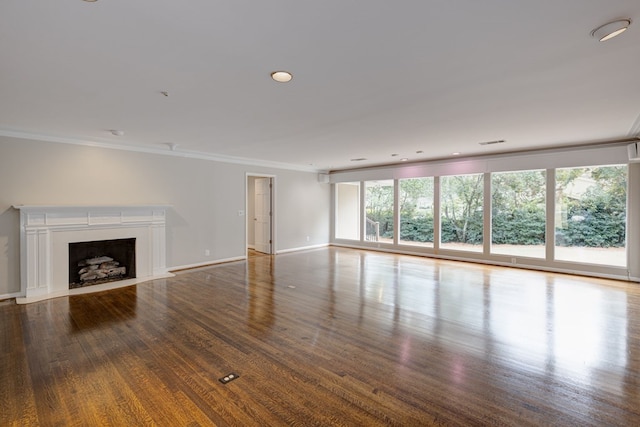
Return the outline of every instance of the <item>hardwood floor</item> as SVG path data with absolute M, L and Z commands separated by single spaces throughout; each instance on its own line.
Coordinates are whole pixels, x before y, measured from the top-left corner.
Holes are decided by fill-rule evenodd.
M 331 247 L 312 251 L 262 257 L 180 273 L 174 278 L 99 293 L 61 298 L 23 306 L 0 305 L 0 425 L 100 425 L 235 426 L 298 425 L 302 426 L 543 425 L 640 425 L 640 285 L 635 284 Z M 240 377 L 224 385 L 218 379 L 233 371 Z

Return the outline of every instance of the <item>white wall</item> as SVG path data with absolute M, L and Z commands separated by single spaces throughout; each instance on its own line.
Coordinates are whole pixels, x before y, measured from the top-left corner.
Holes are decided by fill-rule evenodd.
M 85 146 L 0 137 L 0 297 L 12 295 L 20 291 L 19 262 L 19 213 L 11 206 L 20 204 L 49 205 L 167 204 L 172 206 L 167 213 L 167 266 L 171 268 L 246 256 L 246 216 L 239 216 L 238 211 L 245 210 L 246 174 L 250 173 L 274 175 L 276 179 L 276 250 L 281 251 L 328 243 L 330 218 L 330 185 L 318 183 L 316 174 L 312 173 L 218 162 L 213 161 Z M 206 249 L 210 250 L 210 256 L 204 255 Z

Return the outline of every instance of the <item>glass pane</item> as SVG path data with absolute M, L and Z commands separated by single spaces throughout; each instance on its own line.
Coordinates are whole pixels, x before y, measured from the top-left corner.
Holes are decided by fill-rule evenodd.
M 369 181 L 365 182 L 365 200 L 366 226 L 365 239 L 369 241 L 375 241 L 387 243 L 393 243 L 394 231 L 394 184 L 393 180 L 384 180 L 382 181 Z
M 434 181 L 433 177 L 425 177 L 427 178 L 404 179 L 400 180 L 399 184 L 400 188 L 400 199 L 399 203 L 400 213 L 400 231 L 399 242 L 403 244 L 429 247 L 433 247 L 434 223 Z
M 360 182 L 350 182 L 348 183 L 340 183 L 336 184 L 336 204 L 335 227 L 335 237 L 342 239 L 359 240 L 360 220 Z
M 441 248 L 460 250 L 481 252 L 483 248 L 483 174 L 472 174 L 470 175 L 446 176 L 441 178 Z
M 626 165 L 612 166 L 557 169 L 556 174 L 555 250 L 555 258 L 558 260 L 626 267 L 626 197 L 627 169 Z
M 491 253 L 495 254 L 512 255 L 541 258 L 546 257 L 545 242 L 546 220 L 546 175 L 544 170 L 515 172 L 495 173 L 491 175 L 492 195 L 492 238 Z

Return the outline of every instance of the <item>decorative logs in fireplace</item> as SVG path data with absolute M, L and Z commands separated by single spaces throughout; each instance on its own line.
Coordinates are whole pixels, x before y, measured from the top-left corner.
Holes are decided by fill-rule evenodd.
M 112 278 L 120 276 L 124 277 L 126 274 L 126 267 L 120 266 L 120 262 L 116 261 L 112 258 L 107 256 L 101 256 L 80 261 L 78 264 L 79 269 L 78 274 L 82 283 L 98 279 L 108 278 Z
M 131 278 L 135 278 L 135 238 L 84 242 L 69 243 L 69 288 L 71 289 Z

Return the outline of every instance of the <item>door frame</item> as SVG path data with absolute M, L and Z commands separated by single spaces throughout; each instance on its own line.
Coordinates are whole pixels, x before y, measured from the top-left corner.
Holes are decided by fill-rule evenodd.
M 276 208 L 276 180 L 277 176 L 269 174 L 247 172 L 245 179 L 245 256 L 248 256 L 248 228 L 249 230 L 248 222 L 254 219 L 248 215 L 248 197 L 254 197 L 254 194 L 249 194 L 249 178 L 270 178 L 271 182 L 270 200 L 271 208 L 271 215 L 269 224 L 271 232 L 271 237 L 270 254 L 276 254 L 277 250 L 276 216 L 277 211 Z

